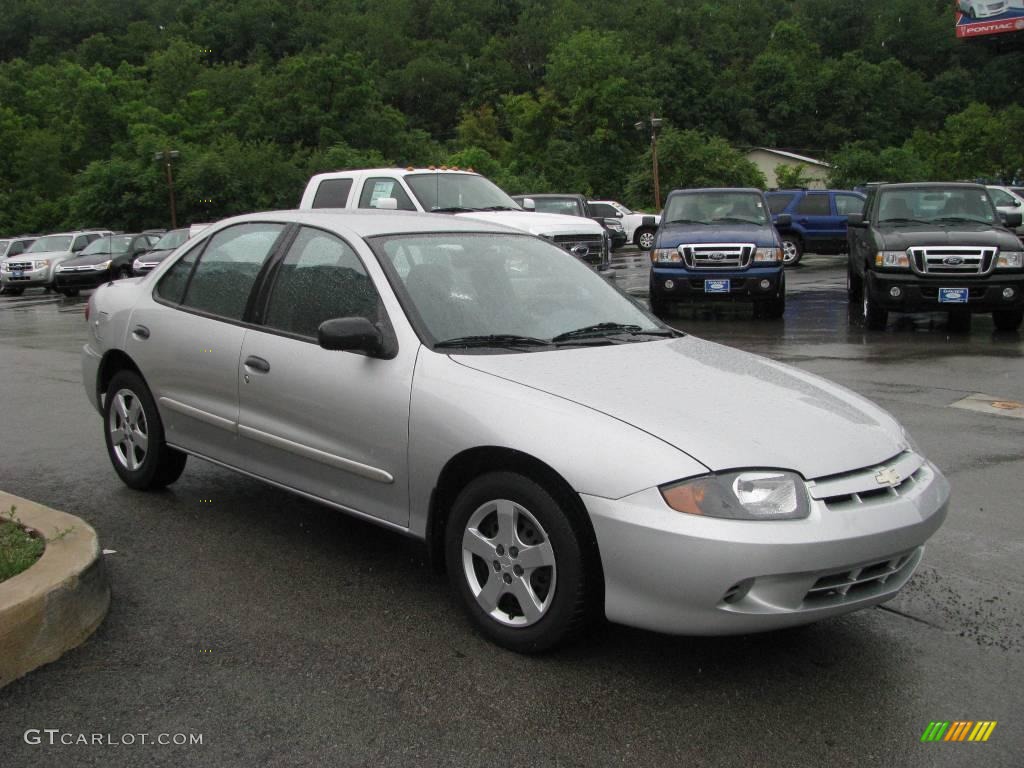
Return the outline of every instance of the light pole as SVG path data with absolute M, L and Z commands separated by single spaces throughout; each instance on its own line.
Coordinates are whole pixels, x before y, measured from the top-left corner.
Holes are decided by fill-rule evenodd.
M 634 127 L 639 131 L 643 131 L 649 123 L 651 133 L 650 133 L 652 156 L 652 161 L 653 179 L 655 203 L 655 209 L 659 211 L 661 207 L 660 198 L 660 189 L 657 154 L 657 136 L 656 131 L 662 125 L 663 119 L 656 117 L 652 113 L 649 119 L 636 122 Z
M 177 229 L 176 214 L 176 208 L 174 186 L 171 161 L 178 158 L 180 153 L 175 150 L 164 149 L 163 151 L 155 153 L 154 158 L 157 161 L 163 161 L 165 166 L 166 178 L 168 186 L 169 201 L 171 217 L 172 229 Z

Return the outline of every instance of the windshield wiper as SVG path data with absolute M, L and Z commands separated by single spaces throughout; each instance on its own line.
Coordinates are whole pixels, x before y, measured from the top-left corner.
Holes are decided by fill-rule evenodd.
M 934 222 L 952 221 L 953 222 L 966 222 L 984 224 L 991 224 L 992 222 L 974 218 L 962 216 L 942 216 L 944 217 L 939 217 L 932 220 Z
M 930 224 L 931 222 L 918 219 L 901 217 L 895 217 L 893 218 L 882 219 L 877 223 L 881 224 L 902 223 Z
M 762 225 L 766 222 L 736 217 L 724 217 L 713 220 L 716 222 L 729 222 Z
M 663 329 L 653 329 L 645 330 L 640 326 L 633 324 L 624 324 L 613 322 L 602 322 L 559 334 L 552 338 L 552 342 L 557 343 L 574 339 L 598 336 L 604 336 L 622 334 L 639 335 L 668 336 L 672 335 L 672 331 Z
M 677 223 L 682 224 L 691 224 L 710 225 L 710 222 L 699 220 L 681 218 L 679 219 L 674 219 L 667 222 L 669 224 L 673 224 Z
M 457 206 L 451 206 L 447 207 L 442 207 L 432 208 L 430 212 L 439 213 L 450 213 L 473 212 L 480 210 L 476 208 Z
M 487 334 L 485 335 L 473 335 L 448 339 L 435 343 L 434 348 L 462 347 L 466 348 L 475 347 L 500 346 L 521 346 L 526 347 L 549 346 L 550 342 L 539 338 L 509 334 Z
M 472 210 L 481 211 L 520 211 L 523 209 L 517 208 L 513 208 L 508 206 L 502 205 L 494 205 L 475 209 Z

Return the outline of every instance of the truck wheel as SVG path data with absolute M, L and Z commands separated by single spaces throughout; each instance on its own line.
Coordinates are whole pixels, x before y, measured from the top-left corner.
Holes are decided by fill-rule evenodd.
M 888 311 L 880 306 L 876 300 L 871 294 L 870 286 L 863 285 L 862 312 L 865 326 L 870 330 L 884 330 L 886 326 L 888 317 Z
M 847 276 L 847 293 L 850 301 L 857 301 L 862 298 L 863 284 L 862 278 L 853 271 L 852 266 L 848 265 Z
M 1010 309 L 1006 310 L 997 310 L 993 312 L 993 321 L 997 330 L 1004 331 L 1015 331 L 1019 329 L 1024 319 L 1024 309 Z
M 75 297 L 79 295 L 79 289 L 70 288 L 68 289 L 60 289 L 60 293 L 67 297 Z
M 788 267 L 797 265 L 801 260 L 803 253 L 803 245 L 799 237 L 792 235 L 785 235 L 782 237 L 783 257 L 783 264 Z
M 23 288 L 13 288 L 7 287 L 9 288 L 4 289 L 4 294 L 12 296 L 19 296 L 23 294 L 24 290 Z
M 969 311 L 950 311 L 948 314 L 948 321 L 947 328 L 950 332 L 961 333 L 970 332 L 972 315 Z
M 654 244 L 654 231 L 646 228 L 642 228 L 636 231 L 635 238 L 634 238 L 637 245 L 643 250 L 650 250 Z

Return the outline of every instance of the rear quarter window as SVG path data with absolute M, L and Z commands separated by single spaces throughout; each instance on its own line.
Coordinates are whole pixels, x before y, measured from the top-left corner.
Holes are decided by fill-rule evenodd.
M 322 181 L 318 187 L 312 204 L 312 208 L 346 208 L 353 183 L 352 179 L 329 179 Z
M 795 197 L 795 194 L 786 194 L 772 193 L 766 195 L 767 200 L 770 212 L 773 214 L 782 213 L 786 208 Z

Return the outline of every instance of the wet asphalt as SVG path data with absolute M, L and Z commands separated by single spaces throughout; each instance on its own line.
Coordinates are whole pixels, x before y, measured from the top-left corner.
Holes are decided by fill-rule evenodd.
M 771 357 L 834 380 L 876 401 L 897 416 L 951 481 L 955 495 L 949 517 L 927 548 L 922 566 L 906 589 L 888 605 L 797 629 L 744 637 L 693 639 L 604 625 L 582 643 L 543 657 L 521 657 L 494 647 L 475 633 L 417 543 L 193 458 L 180 482 L 157 495 L 132 492 L 118 481 L 104 453 L 100 420 L 85 400 L 77 354 L 85 338 L 84 301 L 33 293 L 0 299 L 0 488 L 81 516 L 98 529 L 113 590 L 111 613 L 93 637 L 78 649 L 0 691 L 0 765 L 15 766 L 467 765 L 496 766 L 1021 766 L 1024 734 L 1024 418 L 950 407 L 970 395 L 983 394 L 995 401 L 1024 401 L 1024 339 L 994 332 L 988 316 L 977 316 L 969 333 L 949 333 L 942 313 L 892 318 L 885 332 L 871 332 L 849 319 L 841 259 L 810 256 L 788 275 L 789 303 L 784 321 L 757 320 L 741 305 L 684 310 L 670 322 L 693 334 Z M 998 720 L 988 743 L 920 743 L 921 733 L 932 720 Z M 640 299 L 647 293 L 645 254 L 629 249 L 616 256 L 616 282 Z M 121 741 L 135 733 L 129 745 L 25 744 L 26 729 L 51 729 Z M 142 734 L 202 734 L 201 746 L 141 745 Z

